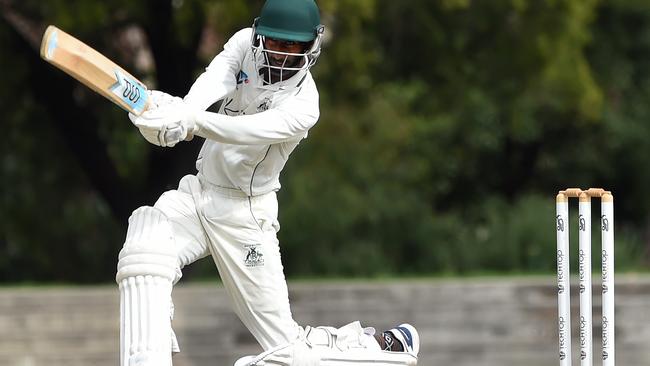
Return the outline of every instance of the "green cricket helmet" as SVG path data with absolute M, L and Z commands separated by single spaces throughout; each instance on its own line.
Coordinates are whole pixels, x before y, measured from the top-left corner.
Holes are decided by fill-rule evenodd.
M 266 0 L 259 17 L 253 22 L 252 47 L 256 66 L 261 73 L 267 73 L 266 83 L 270 84 L 288 79 L 301 71 L 307 71 L 315 64 L 320 54 L 324 27 L 320 22 L 319 8 L 313 0 Z M 272 50 L 265 46 L 266 38 L 291 44 L 304 44 L 303 51 L 298 53 L 283 52 L 278 50 Z M 284 61 L 278 63 L 278 58 Z M 275 61 L 270 61 L 272 57 Z

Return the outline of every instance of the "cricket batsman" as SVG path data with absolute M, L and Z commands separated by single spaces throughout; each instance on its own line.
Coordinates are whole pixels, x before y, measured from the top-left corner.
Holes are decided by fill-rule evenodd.
M 377 334 L 373 328 L 365 328 L 357 321 L 339 328 L 299 326 L 292 317 L 277 235 L 279 228 L 276 192 L 280 189 L 279 175 L 289 156 L 319 119 L 319 95 L 310 71 L 320 55 L 324 26 L 320 24 L 319 10 L 314 0 L 267 0 L 251 27 L 239 31 L 232 36 L 182 99 L 157 91 L 151 92 L 152 107 L 140 116 L 128 115 L 146 140 L 158 146 L 171 147 L 194 136 L 204 137 L 205 141 L 196 161 L 197 173 L 181 178 L 177 189 L 163 193 L 152 207 L 147 206 L 136 209 L 131 215 L 124 245 L 119 255 L 116 278 L 120 294 L 120 366 L 172 366 L 172 354 L 179 350 L 171 324 L 173 314 L 172 287 L 181 277 L 183 268 L 203 257 L 212 256 L 233 309 L 264 350 L 261 355 L 242 357 L 235 365 L 328 366 L 369 365 L 377 366 L 416 365 L 420 342 L 416 329 L 407 323 Z M 222 100 L 218 113 L 206 112 L 207 107 Z

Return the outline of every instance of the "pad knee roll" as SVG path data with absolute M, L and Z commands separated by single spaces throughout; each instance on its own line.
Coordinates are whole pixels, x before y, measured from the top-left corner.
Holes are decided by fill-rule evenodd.
M 129 219 L 129 225 L 125 242 L 123 248 L 120 252 L 117 270 L 116 280 L 119 284 L 123 278 L 150 275 L 165 278 L 172 282 L 177 282 L 180 273 L 171 224 L 163 212 L 153 207 L 144 206 L 134 211 Z

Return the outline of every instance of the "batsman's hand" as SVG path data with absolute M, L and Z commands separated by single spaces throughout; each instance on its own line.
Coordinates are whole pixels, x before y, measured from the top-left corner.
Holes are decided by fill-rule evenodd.
M 137 127 L 144 138 L 149 142 L 155 145 L 165 147 L 172 147 L 181 141 L 190 140 L 194 136 L 196 125 L 193 118 L 194 110 L 179 98 L 173 97 L 175 99 L 170 102 L 166 99 L 154 108 L 148 110 L 139 116 L 129 113 L 129 117 L 133 124 Z
M 156 109 L 160 107 L 166 106 L 182 102 L 182 99 L 179 97 L 173 96 L 167 93 L 157 90 L 146 90 L 149 95 L 149 101 L 148 110 Z

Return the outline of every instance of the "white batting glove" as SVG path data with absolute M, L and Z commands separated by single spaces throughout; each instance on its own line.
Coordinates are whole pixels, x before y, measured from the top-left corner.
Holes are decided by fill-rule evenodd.
M 147 90 L 150 98 L 149 105 L 149 109 L 154 109 L 168 105 L 178 103 L 183 101 L 180 97 L 173 96 L 167 93 L 157 90 Z
M 193 116 L 194 112 L 192 108 L 187 105 L 178 98 L 178 101 L 145 111 L 142 115 L 138 116 L 129 113 L 129 118 L 147 141 L 155 145 L 165 147 L 172 147 L 181 141 L 190 140 L 194 135 L 196 126 Z

